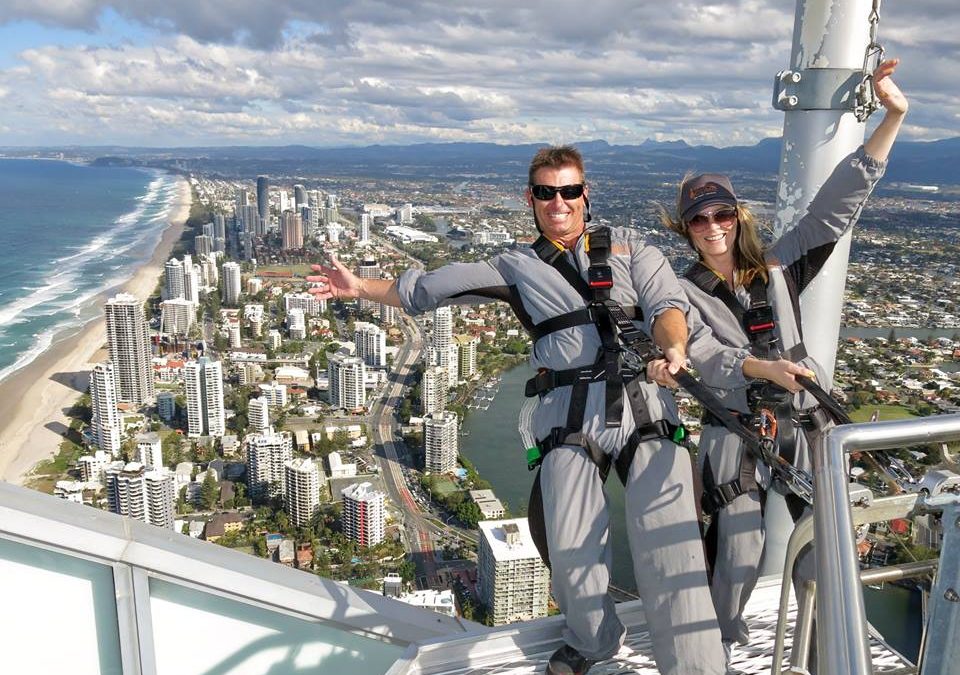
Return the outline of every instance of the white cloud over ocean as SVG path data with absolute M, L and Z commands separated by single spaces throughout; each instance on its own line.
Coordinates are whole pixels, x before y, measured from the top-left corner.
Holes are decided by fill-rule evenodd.
M 0 44 L 11 44 L 0 68 L 0 92 L 7 92 L 0 115 L 0 144 L 204 145 L 302 143 L 319 146 L 457 140 L 513 142 L 603 139 L 617 143 L 638 143 L 648 137 L 725 145 L 751 142 L 779 133 L 783 116 L 770 107 L 772 76 L 788 64 L 794 4 L 768 0 L 662 3 L 479 0 L 469 5 L 448 2 L 264 0 L 137 0 L 105 2 L 94 0 L 6 0 L 0 8 Z M 953 37 L 960 22 L 955 0 L 884 3 L 880 35 L 889 55 L 904 58 L 897 78 L 912 99 L 908 136 L 926 140 L 960 134 L 960 98 L 954 73 L 960 45 Z M 4 31 L 18 39 L 2 41 Z

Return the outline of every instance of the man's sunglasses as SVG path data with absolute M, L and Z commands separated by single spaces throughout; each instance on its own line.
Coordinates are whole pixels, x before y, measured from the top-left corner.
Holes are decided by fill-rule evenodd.
M 583 196 L 585 187 L 584 183 L 559 186 L 553 186 L 538 184 L 530 185 L 531 193 L 536 200 L 543 201 L 549 201 L 553 200 L 558 192 L 564 200 L 574 200 Z
M 733 208 L 724 208 L 711 213 L 701 213 L 688 220 L 688 227 L 695 229 L 699 229 L 706 228 L 712 222 L 716 222 L 720 227 L 727 228 L 731 227 L 737 221 L 737 211 Z

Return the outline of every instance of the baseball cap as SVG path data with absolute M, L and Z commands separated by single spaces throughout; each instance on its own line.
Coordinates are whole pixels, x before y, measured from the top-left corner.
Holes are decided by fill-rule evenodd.
M 737 205 L 737 198 L 734 192 L 729 178 L 720 174 L 702 174 L 689 179 L 683 183 L 678 211 L 681 215 L 681 219 L 685 222 L 702 209 L 713 204 Z

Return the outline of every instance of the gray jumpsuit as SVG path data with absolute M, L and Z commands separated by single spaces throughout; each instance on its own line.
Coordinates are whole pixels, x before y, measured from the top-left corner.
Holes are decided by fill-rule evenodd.
M 655 658 L 662 674 L 722 674 L 724 658 L 714 611 L 709 593 L 694 501 L 690 463 L 686 450 L 665 439 L 654 439 L 639 444 L 625 488 L 628 533 L 636 580 L 648 622 Z M 621 646 L 625 632 L 607 592 L 612 554 L 608 539 L 608 500 L 597 470 L 583 448 L 564 444 L 549 452 L 542 463 L 541 478 L 546 535 L 552 566 L 552 591 L 567 620 L 563 639 L 587 658 L 600 660 L 611 657 Z M 399 278 L 398 289 L 405 311 L 417 314 L 452 303 L 474 304 L 496 299 L 510 302 L 519 316 L 526 312 L 533 324 L 584 307 L 584 300 L 554 268 L 540 260 L 530 248 L 506 252 L 485 262 L 452 264 L 429 273 L 410 269 Z M 655 318 L 668 308 L 691 310 L 672 269 L 657 249 L 647 246 L 636 231 L 612 227 L 609 262 L 614 276 L 611 298 L 622 305 L 642 308 L 648 335 Z M 564 329 L 544 336 L 534 345 L 531 366 L 560 370 L 593 364 L 601 343 L 596 327 L 591 324 Z M 744 385 L 741 366 L 749 350 L 723 348 L 691 311 L 687 321 L 691 330 L 688 351 L 695 364 L 710 371 L 712 386 L 734 388 Z M 605 396 L 603 380 L 590 384 L 583 433 L 615 459 L 636 426 L 626 398 L 620 427 L 608 428 L 604 425 Z M 533 432 L 544 439 L 552 428 L 565 426 L 572 388 L 564 385 L 543 395 L 534 415 Z M 679 421 L 671 392 L 650 383 L 639 387 L 653 420 Z M 581 237 L 574 250 L 564 253 L 584 278 L 589 262 Z
M 780 349 L 787 350 L 798 344 L 801 336 L 785 276 L 790 274 L 798 292 L 802 292 L 823 265 L 840 236 L 854 225 L 866 200 L 887 165 L 866 155 L 862 147 L 839 163 L 812 201 L 798 224 L 774 243 L 767 253 L 768 267 L 767 301 L 773 306 Z M 724 640 L 747 643 L 749 636 L 742 612 L 756 583 L 764 540 L 759 496 L 756 491 L 741 495 L 717 513 L 717 558 L 715 562 L 711 590 Z M 722 343 L 736 347 L 749 347 L 749 341 L 740 323 L 723 302 L 683 277 L 681 282 L 691 302 Z M 743 451 L 740 439 L 723 427 L 706 425 L 700 439 L 701 461 L 708 456 L 715 483 L 719 485 L 737 478 Z M 731 410 L 749 414 L 746 386 L 740 386 L 716 392 Z M 812 472 L 810 449 L 802 432 L 796 433 L 796 466 Z M 822 367 L 813 358 L 807 357 L 800 362 L 815 372 L 819 383 L 829 391 L 831 385 Z M 816 406 L 816 400 L 807 392 L 794 395 L 794 409 L 805 410 Z M 746 309 L 750 304 L 749 293 L 741 286 L 736 289 L 737 298 Z M 810 562 L 801 560 L 798 570 L 799 576 L 810 576 Z

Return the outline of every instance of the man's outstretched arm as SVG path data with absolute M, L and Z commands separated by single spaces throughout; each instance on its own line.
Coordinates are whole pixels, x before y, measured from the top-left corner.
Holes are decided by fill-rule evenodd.
M 312 265 L 312 269 L 319 274 L 307 276 L 306 280 L 320 285 L 308 289 L 319 299 L 347 299 L 360 298 L 401 308 L 402 304 L 397 287 L 397 281 L 392 279 L 369 279 L 359 278 L 338 260 L 335 255 L 331 254 L 331 266 Z

